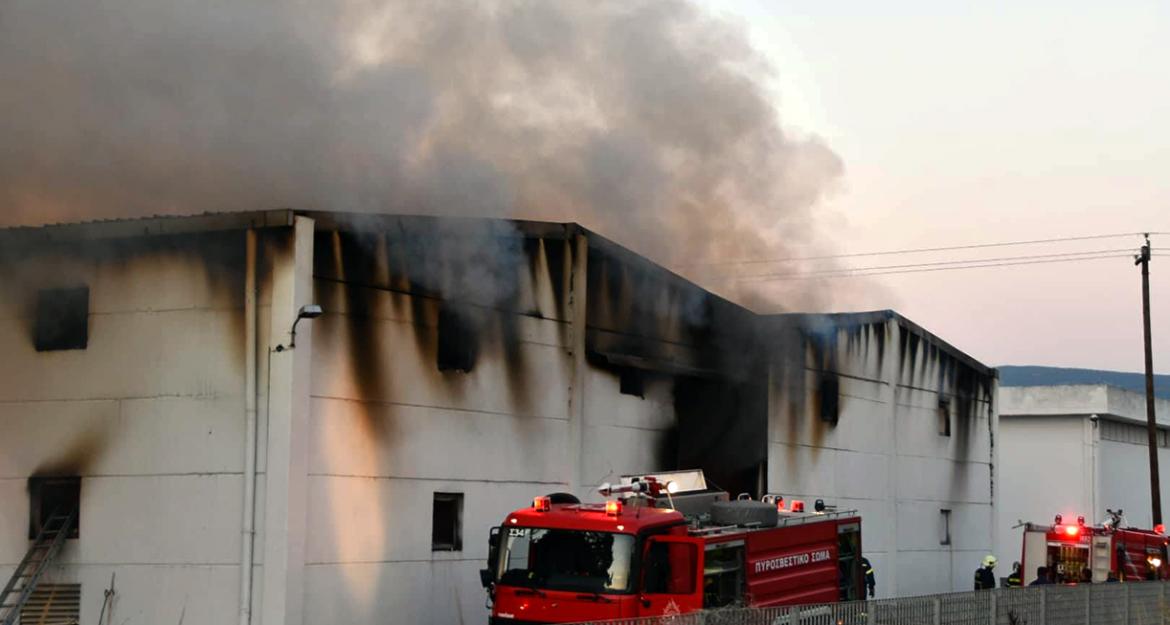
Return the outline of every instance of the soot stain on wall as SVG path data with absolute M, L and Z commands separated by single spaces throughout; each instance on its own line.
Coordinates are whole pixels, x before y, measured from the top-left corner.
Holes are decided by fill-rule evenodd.
M 490 229 L 479 234 L 462 227 L 457 233 L 444 230 L 436 220 L 400 220 L 378 230 L 317 232 L 314 275 L 320 291 L 345 303 L 349 354 L 361 396 L 386 398 L 390 371 L 383 371 L 387 359 L 383 350 L 395 350 L 380 337 L 379 320 L 371 317 L 380 301 L 390 301 L 391 314 L 400 319 L 410 318 L 416 355 L 455 398 L 467 397 L 484 363 L 499 362 L 511 404 L 522 414 L 531 410 L 536 389 L 532 388 L 531 367 L 524 345 L 526 341 L 522 325 L 527 318 L 564 317 L 566 263 L 570 261 L 564 240 L 524 238 L 515 230 Z M 456 370 L 439 371 L 440 314 L 456 315 L 462 330 L 460 340 L 475 341 L 474 360 Z M 546 294 L 535 292 L 541 283 L 551 287 L 555 310 L 540 310 L 540 303 Z M 530 281 L 533 305 L 523 295 L 521 276 Z M 485 255 L 473 247 L 486 241 L 490 251 Z
M 243 311 L 243 300 L 245 243 L 243 231 L 233 231 L 178 235 L 155 235 L 132 238 L 60 240 L 56 241 L 32 240 L 7 244 L 0 252 L 0 278 L 19 315 L 29 320 L 28 334 L 30 345 L 34 344 L 37 294 L 43 289 L 88 286 L 91 290 L 91 302 L 107 294 L 99 290 L 105 287 L 115 288 L 141 280 L 144 267 L 157 264 L 178 263 L 196 268 L 206 281 L 213 301 L 207 303 L 211 308 Z M 243 359 L 244 323 L 243 314 L 232 314 L 228 349 L 234 356 Z M 143 313 L 155 309 L 148 304 Z

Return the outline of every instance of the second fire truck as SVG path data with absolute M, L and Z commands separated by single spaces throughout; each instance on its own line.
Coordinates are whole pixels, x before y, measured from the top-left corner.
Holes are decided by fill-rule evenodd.
M 1095 526 L 1086 525 L 1083 515 L 1070 521 L 1057 514 L 1052 524 L 1025 523 L 1024 528 L 1021 567 L 1023 585 L 1029 585 L 1037 579 L 1037 568 L 1046 568 L 1051 583 L 1134 581 L 1158 579 L 1170 579 L 1170 569 L 1163 565 L 1166 552 L 1167 539 L 1164 528 L 1160 526 L 1152 530 L 1126 527 L 1122 519 L 1122 511 L 1108 510 L 1109 519 L 1105 523 Z

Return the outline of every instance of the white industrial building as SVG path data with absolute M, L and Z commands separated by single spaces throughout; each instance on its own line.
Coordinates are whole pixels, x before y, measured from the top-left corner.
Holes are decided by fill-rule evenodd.
M 879 597 L 965 588 L 975 561 L 992 546 L 996 475 L 996 373 L 896 313 L 758 316 L 575 224 L 339 214 L 281 210 L 0 230 L 0 546 L 0 579 L 9 578 L 52 502 L 77 500 L 80 527 L 43 581 L 65 595 L 80 590 L 80 622 L 97 622 L 113 577 L 106 622 L 130 625 L 164 623 L 480 624 L 487 618 L 479 577 L 490 527 L 540 493 L 568 490 L 591 497 L 594 486 L 627 473 L 696 467 L 731 492 L 776 492 L 861 510 L 865 550 L 878 569 Z
M 1057 513 L 1069 521 L 1083 515 L 1087 523 L 1098 524 L 1106 520 L 1106 509 L 1123 509 L 1126 523 L 1134 527 L 1152 528 L 1145 394 L 1102 384 L 1006 387 L 1000 387 L 999 465 L 996 556 L 1004 563 L 1020 560 L 1022 537 L 1021 522 L 1051 523 Z M 1155 399 L 1163 517 L 1170 511 L 1170 400 Z

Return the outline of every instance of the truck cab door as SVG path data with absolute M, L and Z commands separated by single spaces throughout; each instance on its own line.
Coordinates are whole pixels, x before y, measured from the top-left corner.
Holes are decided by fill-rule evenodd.
M 701 540 L 689 537 L 667 536 L 653 536 L 646 541 L 642 556 L 642 572 L 639 616 L 677 615 L 702 610 L 702 590 L 704 546 Z

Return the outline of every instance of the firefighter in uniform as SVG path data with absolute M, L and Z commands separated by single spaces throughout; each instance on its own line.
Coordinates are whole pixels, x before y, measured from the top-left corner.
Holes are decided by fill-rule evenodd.
M 1022 581 L 1021 566 L 1020 562 L 1013 562 L 1012 571 L 1007 580 L 1006 587 L 1022 587 Z
M 865 583 L 868 590 L 868 595 L 870 598 L 874 598 L 876 584 L 874 571 L 873 567 L 867 558 L 862 557 L 861 562 L 865 575 Z
M 996 564 L 997 560 L 993 555 L 987 555 L 983 561 L 983 566 L 975 571 L 974 582 L 974 590 L 991 590 L 995 588 L 996 584 L 993 571 Z

